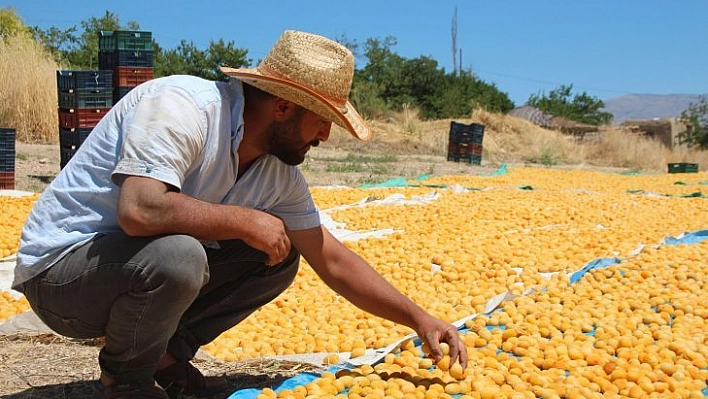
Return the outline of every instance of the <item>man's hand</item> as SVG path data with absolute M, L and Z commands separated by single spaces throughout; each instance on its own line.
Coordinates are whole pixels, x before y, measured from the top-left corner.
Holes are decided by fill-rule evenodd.
M 281 263 L 286 258 L 290 251 L 291 245 L 289 237 L 287 236 L 285 226 L 282 220 L 270 214 L 257 210 L 253 210 L 251 215 L 249 215 L 249 220 L 251 225 L 243 241 L 250 246 L 267 254 L 268 258 L 266 265 L 271 266 Z
M 448 323 L 431 316 L 420 324 L 416 330 L 419 336 L 430 350 L 430 354 L 436 362 L 440 361 L 443 357 L 443 352 L 440 345 L 441 342 L 446 342 L 449 346 L 450 363 L 452 366 L 458 360 L 463 369 L 466 368 L 468 357 L 466 348 L 455 327 Z

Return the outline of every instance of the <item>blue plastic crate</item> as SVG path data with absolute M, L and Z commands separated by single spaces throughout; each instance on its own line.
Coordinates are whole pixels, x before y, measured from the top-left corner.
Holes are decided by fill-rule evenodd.
M 450 126 L 449 137 L 449 143 L 456 144 L 482 144 L 484 133 L 484 125 L 475 123 L 467 124 L 452 121 Z
M 153 67 L 153 51 L 123 50 L 116 50 L 114 51 L 99 51 L 99 68 L 112 70 L 118 67 L 123 66 L 148 67 Z
M 99 51 L 131 50 L 146 51 L 152 51 L 152 33 L 148 31 L 99 31 Z
M 59 92 L 59 108 L 97 108 L 112 107 L 113 103 L 113 89 L 80 89 L 72 92 Z
M 75 154 L 79 147 L 71 146 L 60 146 L 60 169 L 63 169 Z
M 91 132 L 93 128 L 60 128 L 59 132 L 60 140 L 60 147 L 73 147 L 77 148 L 83 143 Z
M 113 84 L 113 70 L 57 70 L 57 87 L 59 92 L 72 92 L 78 90 L 104 90 L 111 89 Z
M 470 164 L 481 165 L 481 160 L 482 156 L 477 154 L 463 154 L 465 155 L 460 154 L 448 153 L 447 160 L 455 162 L 465 162 Z
M 134 86 L 118 86 L 120 87 L 115 87 L 113 94 L 113 100 L 114 104 L 115 104 L 126 95 L 133 89 L 136 87 Z
M 0 172 L 15 172 L 15 159 L 16 153 L 15 148 L 16 130 L 12 128 L 0 128 Z

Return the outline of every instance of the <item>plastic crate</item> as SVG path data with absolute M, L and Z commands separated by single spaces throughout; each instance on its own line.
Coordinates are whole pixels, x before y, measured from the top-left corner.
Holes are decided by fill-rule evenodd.
M 124 87 L 126 86 L 122 87 L 115 87 L 113 94 L 114 105 L 115 104 L 132 90 L 136 86 L 130 86 Z
M 473 154 L 464 154 L 466 155 L 448 153 L 447 160 L 457 162 L 466 162 L 470 164 L 474 164 L 479 165 L 481 164 L 481 155 Z
M 134 87 L 149 80 L 153 79 L 154 75 L 154 67 L 142 67 L 120 66 L 115 68 L 114 73 L 114 87 Z
M 464 124 L 452 121 L 450 126 L 449 137 L 449 143 L 460 144 L 482 144 L 484 133 L 484 125 L 475 123 L 469 124 Z
M 99 31 L 99 51 L 130 50 L 148 51 L 152 50 L 152 33 L 148 31 Z
M 77 147 L 81 145 L 86 139 L 91 132 L 93 128 L 60 128 L 59 132 L 60 142 L 60 146 L 65 147 Z
M 0 149 L 0 172 L 15 172 L 15 153 L 14 149 Z
M 111 108 L 85 108 L 67 109 L 59 108 L 59 128 L 93 128 L 100 120 Z
M 113 71 L 109 68 L 99 70 L 61 70 L 57 71 L 57 87 L 59 92 L 72 92 L 78 90 L 82 90 L 111 89 L 113 84 Z
M 114 51 L 99 51 L 99 68 L 113 70 L 117 67 L 123 66 L 144 67 L 153 67 L 153 51 L 123 50 L 116 50 Z
M 0 189 L 4 189 L 11 190 L 15 188 L 15 173 L 14 171 L 10 172 L 4 172 L 0 171 Z
M 59 92 L 59 108 L 99 108 L 112 107 L 113 103 L 113 89 L 80 89 L 72 92 Z
M 481 144 L 461 144 L 449 143 L 448 148 L 448 153 L 455 155 L 466 155 L 471 154 L 478 155 L 482 155 L 483 147 Z
M 697 173 L 699 165 L 696 163 L 669 163 L 668 166 L 668 173 Z
M 10 172 L 14 173 L 15 169 L 15 159 L 16 153 L 15 149 L 16 131 L 12 128 L 0 128 L 0 172 Z
M 63 169 L 75 154 L 79 147 L 80 146 L 60 146 L 60 169 Z

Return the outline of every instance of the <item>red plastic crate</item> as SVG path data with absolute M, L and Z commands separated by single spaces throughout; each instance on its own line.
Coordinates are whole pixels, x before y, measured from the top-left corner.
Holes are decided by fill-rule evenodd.
M 471 144 L 473 143 L 465 144 L 461 144 L 449 143 L 448 148 L 448 153 L 455 155 L 466 155 L 470 154 L 477 155 L 482 155 L 483 147 L 481 144 Z
M 114 87 L 136 86 L 154 78 L 154 67 L 117 66 L 114 71 L 113 78 Z
M 15 172 L 0 172 L 0 189 L 6 189 L 11 190 L 15 188 Z
M 103 108 L 87 108 L 67 109 L 59 108 L 59 122 L 60 128 L 79 128 L 94 127 L 111 108 L 112 107 L 107 107 Z

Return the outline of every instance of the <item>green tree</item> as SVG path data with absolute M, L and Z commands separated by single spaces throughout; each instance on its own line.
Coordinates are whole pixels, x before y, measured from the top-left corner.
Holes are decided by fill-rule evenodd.
M 470 116 L 473 107 L 480 107 L 491 111 L 504 112 L 513 108 L 513 104 L 505 93 L 500 92 L 494 85 L 490 85 L 474 77 L 471 73 L 447 74 L 443 68 L 439 68 L 437 61 L 425 56 L 412 59 L 407 59 L 395 53 L 390 48 L 396 44 L 395 38 L 389 37 L 383 40 L 369 38 L 364 46 L 364 55 L 368 60 L 367 64 L 355 72 L 354 85 L 352 91 L 352 100 L 367 116 L 384 114 L 389 110 L 400 110 L 405 106 L 413 106 L 419 108 L 424 119 L 433 119 Z
M 606 112 L 599 111 L 604 107 L 604 102 L 599 99 L 590 96 L 585 93 L 577 94 L 571 99 L 572 93 L 572 85 L 562 85 L 556 89 L 551 91 L 547 96 L 544 94 L 533 94 L 525 104 L 537 108 L 542 111 L 551 115 L 582 123 L 594 125 L 607 124 L 611 122 L 613 114 Z
M 370 117 L 386 114 L 389 110 L 386 99 L 388 95 L 388 77 L 392 74 L 388 72 L 394 56 L 390 48 L 397 43 L 394 37 L 388 37 L 382 40 L 373 38 L 367 39 L 363 46 L 364 50 L 364 56 L 369 62 L 362 68 L 356 69 L 354 75 L 352 89 L 351 100 L 365 116 Z
M 120 24 L 119 16 L 107 10 L 101 18 L 92 17 L 80 23 L 83 31 L 78 40 L 78 49 L 70 54 L 67 58 L 71 65 L 85 69 L 98 69 L 99 39 L 99 32 L 103 30 L 107 31 L 126 30 L 140 30 L 139 24 L 134 21 L 130 21 L 125 25 Z
M 203 69 L 203 74 L 199 75 L 207 79 L 214 80 L 223 80 L 227 78 L 218 68 L 222 66 L 228 66 L 236 68 L 251 66 L 252 59 L 247 58 L 248 50 L 244 48 L 236 48 L 234 41 L 224 42 L 223 38 L 217 41 L 210 41 L 206 54 L 205 65 Z
M 247 57 L 247 49 L 236 48 L 233 41 L 225 42 L 220 38 L 218 41 L 210 41 L 209 47 L 205 50 L 198 49 L 193 42 L 182 41 L 175 49 L 165 50 L 158 48 L 154 60 L 156 77 L 179 74 L 184 74 L 196 76 L 211 80 L 224 80 L 227 76 L 219 71 L 219 66 L 230 66 L 236 68 L 249 66 L 251 62 Z
M 494 112 L 506 113 L 515 106 L 506 93 L 501 92 L 493 85 L 476 78 L 471 72 L 459 71 L 459 73 L 446 74 L 437 88 L 422 107 L 422 113 L 427 119 L 460 118 L 469 117 L 473 109 L 479 108 Z
M 101 18 L 92 17 L 80 23 L 83 32 L 78 36 L 76 25 L 63 30 L 52 26 L 45 30 L 35 26 L 31 29 L 34 39 L 38 41 L 54 56 L 56 61 L 70 69 L 98 69 L 99 35 L 100 30 L 112 31 L 119 30 L 140 30 L 139 24 L 133 20 L 124 25 L 120 24 L 119 16 L 107 10 Z
M 43 30 L 35 26 L 30 28 L 31 33 L 35 41 L 39 43 L 45 49 L 50 53 L 56 63 L 60 65 L 64 65 L 68 64 L 66 58 L 69 53 L 75 49 L 78 43 L 78 39 L 76 35 L 76 27 L 74 26 L 63 30 L 53 27 Z
M 679 142 L 690 147 L 699 147 L 702 149 L 708 149 L 708 97 L 704 95 L 699 97 L 698 102 L 689 104 L 688 109 L 682 112 L 680 120 L 686 124 L 686 130 L 678 135 Z

